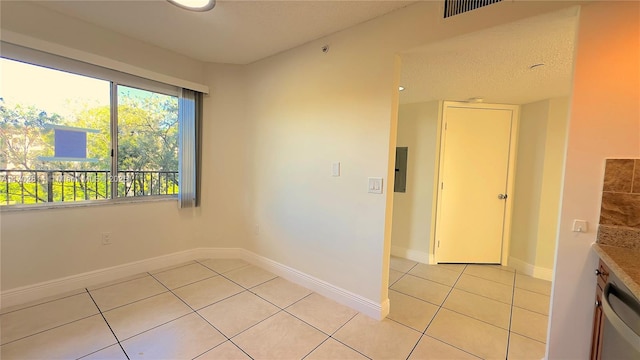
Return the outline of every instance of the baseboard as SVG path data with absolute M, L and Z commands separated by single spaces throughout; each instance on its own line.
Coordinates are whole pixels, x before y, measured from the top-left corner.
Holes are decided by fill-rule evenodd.
M 513 268 L 517 271 L 533 277 L 549 281 L 552 281 L 553 277 L 553 269 L 544 268 L 535 266 L 524 261 L 510 256 L 508 261 L 508 265 Z
M 422 251 L 405 248 L 397 246 L 391 246 L 391 255 L 403 258 L 422 263 L 427 264 L 432 264 L 432 258 L 431 254 Z
M 306 288 L 360 312 L 374 319 L 380 320 L 386 317 L 389 312 L 389 306 L 388 299 L 381 304 L 368 299 L 344 289 L 290 267 L 277 262 L 247 250 L 242 250 L 242 254 L 241 258 L 255 265 L 273 273 L 283 278 Z
M 389 299 L 380 304 L 302 272 L 247 250 L 239 248 L 197 248 L 120 265 L 30 285 L 5 291 L 0 294 L 0 307 L 5 308 L 76 290 L 125 277 L 193 260 L 208 258 L 239 258 L 329 298 L 337 302 L 350 307 L 370 317 L 380 320 L 387 316 L 389 312 Z
M 125 277 L 166 267 L 201 258 L 238 258 L 239 249 L 208 249 L 196 248 L 124 264 L 79 274 L 3 291 L 0 296 L 0 307 L 5 308 L 76 290 Z

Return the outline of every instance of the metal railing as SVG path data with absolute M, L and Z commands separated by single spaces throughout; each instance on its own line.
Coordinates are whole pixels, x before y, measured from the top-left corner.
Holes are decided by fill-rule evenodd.
M 120 171 L 117 176 L 111 176 L 111 171 L 101 170 L 16 170 L 0 169 L 0 205 L 28 204 L 108 199 L 112 197 L 112 186 L 116 186 L 118 198 L 161 195 L 174 195 L 178 193 L 178 171 Z

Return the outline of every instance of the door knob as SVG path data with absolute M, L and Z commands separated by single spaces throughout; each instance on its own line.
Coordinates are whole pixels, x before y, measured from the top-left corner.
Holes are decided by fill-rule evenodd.
M 506 194 L 498 194 L 498 199 L 502 200 L 507 199 L 508 195 Z

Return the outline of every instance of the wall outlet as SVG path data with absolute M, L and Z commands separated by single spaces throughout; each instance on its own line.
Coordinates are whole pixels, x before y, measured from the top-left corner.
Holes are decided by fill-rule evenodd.
M 108 245 L 112 244 L 112 236 L 110 232 L 105 232 L 101 234 L 101 241 L 102 245 Z
M 588 225 L 587 221 L 583 220 L 575 219 L 573 223 L 572 231 L 575 232 L 587 232 L 588 230 Z
M 254 227 L 254 235 L 259 235 L 260 233 L 260 228 L 259 224 L 255 224 Z

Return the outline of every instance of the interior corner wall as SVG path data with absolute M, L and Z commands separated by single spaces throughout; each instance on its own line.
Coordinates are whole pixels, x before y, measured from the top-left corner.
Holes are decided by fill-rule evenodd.
M 392 237 L 391 238 L 391 254 L 428 264 L 430 251 L 430 230 L 432 216 L 433 188 L 435 172 L 437 150 L 437 130 L 439 119 L 439 101 L 421 103 L 400 104 L 398 115 L 397 147 L 408 147 L 407 167 L 406 192 L 394 192 Z
M 589 358 L 596 283 L 593 272 L 597 264 L 597 257 L 590 247 L 595 240 L 599 217 L 605 158 L 634 158 L 640 156 L 640 43 L 640 2 L 606 1 L 583 6 L 580 13 L 573 86 L 562 198 L 561 212 L 551 304 L 550 323 L 547 341 L 547 359 L 584 359 Z M 571 228 L 573 219 L 587 220 L 590 226 L 586 233 L 572 233 Z
M 563 170 L 567 139 L 567 132 L 569 117 L 569 97 L 548 99 L 548 115 L 543 172 L 541 184 L 540 209 L 538 220 L 538 239 L 536 247 L 535 268 L 548 270 L 549 275 L 554 266 L 557 232 L 559 220 Z
M 566 142 L 566 131 L 568 120 L 568 97 L 545 100 L 521 106 L 516 173 L 516 183 L 514 189 L 514 202 L 510 254 L 511 264 L 530 275 L 550 280 L 553 267 L 559 209 L 559 202 L 562 185 L 562 174 Z
M 510 257 L 533 266 L 536 256 L 536 245 L 538 241 L 540 208 L 540 199 L 542 191 L 542 181 L 544 170 L 549 104 L 548 99 L 521 106 L 520 117 L 513 201 Z
M 210 94 L 204 96 L 202 151 L 202 213 L 201 222 L 198 232 L 195 236 L 204 247 L 234 248 L 246 248 L 250 236 L 251 222 L 247 217 L 252 213 L 250 196 L 253 177 L 251 173 L 252 155 L 252 137 L 246 119 L 245 109 L 247 104 L 245 66 L 222 64 L 207 64 L 205 82 L 210 87 Z

